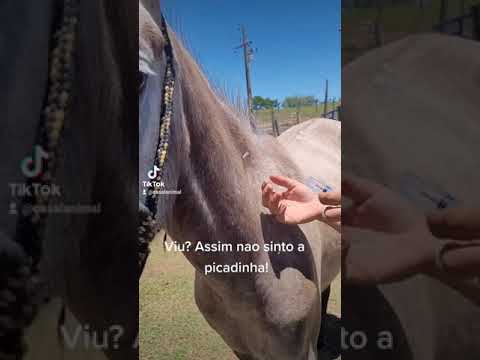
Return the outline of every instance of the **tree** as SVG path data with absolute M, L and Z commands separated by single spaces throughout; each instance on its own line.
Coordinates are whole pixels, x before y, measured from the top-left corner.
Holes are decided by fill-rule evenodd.
M 279 103 L 277 99 L 264 98 L 260 96 L 255 96 L 253 100 L 253 108 L 255 111 L 269 109 L 277 108 L 279 107 Z
M 271 104 L 273 110 L 274 109 L 279 109 L 280 107 L 280 102 L 276 99 L 274 99 Z
M 294 96 L 292 97 L 286 97 L 283 102 L 283 106 L 287 108 L 291 108 L 307 106 L 314 106 L 316 102 L 316 98 L 313 96 Z
M 253 109 L 257 111 L 260 110 L 265 109 L 267 104 L 267 99 L 264 98 L 260 96 L 255 96 L 253 99 Z

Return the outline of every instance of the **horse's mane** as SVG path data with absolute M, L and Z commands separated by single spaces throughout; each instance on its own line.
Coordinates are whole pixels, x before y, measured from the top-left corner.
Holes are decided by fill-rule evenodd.
M 249 136 L 254 135 L 256 129 L 254 120 L 248 113 L 248 109 L 245 98 L 240 95 L 240 91 L 235 91 L 228 87 L 226 83 L 221 84 L 217 81 L 213 80 L 209 73 L 201 63 L 197 60 L 198 56 L 194 56 L 183 36 L 174 33 L 174 39 L 177 49 L 180 49 L 177 54 L 182 58 L 181 60 L 188 64 L 192 71 L 201 77 L 206 88 L 208 88 L 208 94 L 220 104 L 228 114 L 225 119 L 228 122 L 233 122 L 235 126 L 240 124 L 240 127 L 246 130 L 250 133 Z
M 285 150 L 273 139 L 269 139 L 256 133 L 241 102 L 239 107 L 232 104 L 226 91 L 212 85 L 200 66 L 190 54 L 178 38 L 172 33 L 175 52 L 181 67 L 180 76 L 182 85 L 183 100 L 185 112 L 190 119 L 189 123 L 195 133 L 204 134 L 205 141 L 222 141 L 225 147 L 224 154 L 211 154 L 211 161 L 215 162 L 214 158 L 218 157 L 217 163 L 221 163 L 225 154 L 229 154 L 239 153 L 241 157 L 248 153 L 250 159 L 249 163 L 255 167 L 255 173 L 260 176 L 268 176 L 269 168 L 273 172 L 278 171 L 285 174 L 293 175 L 298 173 L 298 169 L 287 156 Z M 234 147 L 235 149 L 226 150 L 230 147 Z M 238 167 L 243 169 L 243 164 Z
M 92 329 L 106 329 L 113 324 L 120 324 L 125 330 L 120 346 L 130 341 L 137 332 L 138 316 L 128 311 L 138 305 L 138 273 L 136 232 L 138 208 L 138 100 L 136 92 L 132 97 L 132 91 L 137 88 L 137 52 L 138 46 L 136 33 L 137 19 L 134 15 L 138 10 L 137 3 L 123 2 L 120 6 L 116 0 L 79 1 L 79 19 L 76 38 L 72 100 L 63 134 L 62 154 L 56 175 L 56 180 L 62 188 L 62 200 L 67 204 L 101 205 L 98 213 L 81 215 L 70 213 L 49 217 L 44 244 L 45 267 L 52 290 L 52 296 L 60 296 L 81 323 L 88 323 Z M 114 303 L 115 298 L 122 298 L 122 302 Z M 130 345 L 126 352 L 133 351 Z
M 112 259 L 111 239 L 115 239 L 116 250 L 130 246 L 135 247 L 136 230 L 138 169 L 138 128 L 137 124 L 138 110 L 137 96 L 132 96 L 132 89 L 136 89 L 137 79 L 137 40 L 135 32 L 136 18 L 130 15 L 138 11 L 137 4 L 126 3 L 119 7 L 116 0 L 80 1 L 75 61 L 71 115 L 65 125 L 63 153 L 65 165 L 59 166 L 58 181 L 66 184 L 66 202 L 101 204 L 102 210 L 98 215 L 81 217 L 66 213 L 62 218 L 73 223 L 81 223 L 85 230 L 85 239 L 72 227 L 69 242 L 52 235 L 49 247 L 53 270 L 65 266 L 61 259 L 70 254 L 68 269 L 64 274 L 55 270 L 52 275 L 64 293 L 68 285 L 65 281 L 76 277 L 75 272 L 80 266 L 85 273 L 98 274 Z M 52 228 L 61 226 L 51 218 Z M 112 227 L 111 223 L 120 223 L 122 226 Z M 117 212 L 119 202 L 123 211 Z
M 136 37 L 131 35 L 136 26 L 136 18 L 130 15 L 138 11 L 137 4 L 130 3 L 119 6 L 115 0 L 101 0 L 103 1 L 82 2 L 81 9 L 81 20 L 79 24 L 79 32 L 78 67 L 76 76 L 77 90 L 85 109 L 89 109 L 91 118 L 100 119 L 102 124 L 106 126 L 106 130 L 119 125 L 124 128 L 122 132 L 131 134 L 136 132 L 136 124 L 132 121 L 122 121 L 136 115 L 132 111 L 138 111 L 132 106 L 135 98 L 129 99 L 132 89 L 136 89 L 137 49 Z
M 198 209 L 206 219 L 214 219 L 207 214 L 216 213 L 223 213 L 225 218 L 231 218 L 236 225 L 240 220 L 236 218 L 235 210 L 242 207 L 244 212 L 257 213 L 259 204 L 258 197 L 254 195 L 260 187 L 261 182 L 272 174 L 282 174 L 300 179 L 299 170 L 289 158 L 285 149 L 272 137 L 258 136 L 252 129 L 240 103 L 237 107 L 229 98 L 228 92 L 217 86 L 212 85 L 202 68 L 186 48 L 179 36 L 170 28 L 169 35 L 173 50 L 176 79 L 176 86 L 174 94 L 174 120 L 171 124 L 170 133 L 169 161 L 167 163 L 165 183 L 183 189 L 187 195 L 181 197 L 187 202 L 204 196 L 206 189 L 219 189 L 218 193 L 210 199 L 208 205 L 203 201 L 193 205 L 205 206 L 204 210 Z M 174 201 L 163 201 L 159 212 L 166 214 L 164 221 L 170 232 L 177 219 L 172 218 Z M 237 199 L 239 205 L 233 209 L 224 209 L 225 199 L 231 196 L 236 197 L 237 191 L 248 195 Z M 216 210 L 207 206 L 220 206 Z M 218 169 L 229 169 L 229 171 L 218 171 Z M 241 227 L 250 227 L 247 223 Z M 239 217 L 244 220 L 249 216 Z M 156 94 L 161 102 L 160 94 Z
M 236 115 L 235 119 L 243 123 L 250 125 L 250 130 L 256 131 L 256 126 L 253 118 L 248 113 L 248 107 L 247 102 L 244 96 L 242 96 L 240 89 L 232 89 L 228 83 L 219 81 L 220 80 L 214 78 L 211 73 L 202 63 L 200 55 L 191 44 L 182 28 L 183 28 L 181 18 L 175 17 L 174 26 L 170 21 L 170 27 L 174 29 L 175 37 L 178 43 L 182 45 L 188 55 L 193 61 L 201 72 L 206 78 L 217 98 L 232 110 Z

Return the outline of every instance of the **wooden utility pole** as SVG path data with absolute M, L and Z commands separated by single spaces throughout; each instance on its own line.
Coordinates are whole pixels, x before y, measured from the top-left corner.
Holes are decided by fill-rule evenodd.
M 325 93 L 324 106 L 324 111 L 323 116 L 327 116 L 326 115 L 328 111 L 328 94 L 329 86 L 328 79 L 326 79 Z
M 480 5 L 473 5 L 471 9 L 472 13 L 474 28 L 473 30 L 474 34 L 474 39 L 480 41 Z
M 243 48 L 244 59 L 245 69 L 246 82 L 247 92 L 247 101 L 249 114 L 252 115 L 253 113 L 253 100 L 251 78 L 250 66 L 252 59 L 253 54 L 253 50 L 251 47 L 252 42 L 248 40 L 247 32 L 245 26 L 241 25 L 240 30 L 242 34 L 242 43 L 236 49 Z
M 445 25 L 444 23 L 446 22 L 448 7 L 448 0 L 441 0 L 440 3 L 440 12 L 439 16 L 440 30 L 442 32 L 444 31 Z

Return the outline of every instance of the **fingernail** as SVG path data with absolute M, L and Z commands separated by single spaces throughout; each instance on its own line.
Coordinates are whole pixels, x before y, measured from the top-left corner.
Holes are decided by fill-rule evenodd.
M 338 216 L 341 211 L 341 207 L 339 206 L 328 206 L 324 211 L 325 217 L 330 218 L 338 217 Z

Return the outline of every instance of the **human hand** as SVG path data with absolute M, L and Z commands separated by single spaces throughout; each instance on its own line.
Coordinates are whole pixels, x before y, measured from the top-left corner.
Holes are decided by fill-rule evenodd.
M 346 176 L 342 181 L 342 187 L 343 195 L 352 200 L 353 204 L 344 210 L 343 223 L 352 226 L 389 233 L 404 233 L 414 228 L 421 227 L 426 228 L 426 222 L 424 214 L 409 202 L 382 185 L 377 184 L 365 179 L 354 176 Z
M 325 206 L 323 213 L 323 218 L 322 220 L 332 225 L 332 224 L 340 226 L 341 222 L 342 209 L 341 208 L 341 198 L 342 196 L 340 191 L 333 191 L 329 192 L 325 192 L 319 193 L 319 199 L 321 203 Z
M 288 189 L 281 193 L 274 192 L 272 183 L 263 182 L 262 187 L 262 204 L 269 209 L 272 214 L 276 217 L 277 221 L 288 224 L 302 224 L 317 220 L 323 221 L 338 230 L 340 230 L 341 208 L 341 192 L 336 192 L 322 193 L 318 194 L 312 191 L 309 187 L 298 181 L 280 176 L 273 176 L 269 178 L 273 183 Z
M 418 229 L 412 232 L 392 234 L 347 226 L 342 226 L 342 274 L 345 281 L 359 285 L 376 285 L 400 281 L 422 272 L 428 273 L 435 265 L 435 258 L 438 241 L 429 232 Z
M 280 222 L 287 224 L 302 224 L 312 221 L 321 216 L 323 210 L 323 206 L 320 202 L 317 195 L 305 185 L 298 181 L 281 176 L 271 176 L 270 179 L 273 183 L 288 189 L 281 193 L 275 192 L 271 183 L 264 182 L 262 185 L 262 203 L 276 218 Z
M 345 212 L 343 219 L 344 225 L 342 229 L 342 250 L 344 273 L 344 280 L 358 284 L 376 284 L 387 283 L 401 280 L 420 272 L 425 272 L 433 266 L 438 242 L 429 231 L 424 214 L 407 201 L 387 188 L 364 179 L 348 176 L 342 183 L 342 189 L 345 196 L 351 199 L 353 203 Z
M 454 208 L 450 209 L 438 210 L 427 215 L 428 224 L 432 233 L 439 238 L 446 238 L 456 240 L 467 240 L 480 239 L 480 209 L 460 208 Z

